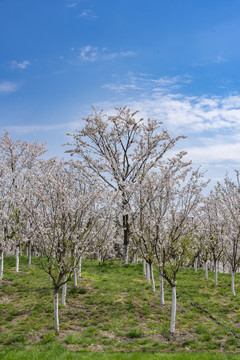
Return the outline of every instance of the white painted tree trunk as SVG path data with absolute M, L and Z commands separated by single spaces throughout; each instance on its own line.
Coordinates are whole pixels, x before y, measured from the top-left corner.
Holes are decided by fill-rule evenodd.
M 150 282 L 150 267 L 148 261 L 146 264 L 146 274 L 147 284 L 151 283 Z
M 218 282 L 218 277 L 217 266 L 217 262 L 218 261 L 214 260 L 214 265 L 215 279 L 215 286 L 217 286 Z
M 80 255 L 79 259 L 78 270 L 78 277 L 81 277 L 82 267 L 82 258 Z
M 147 260 L 143 259 L 143 274 L 146 278 L 146 261 Z
M 16 272 L 19 272 L 19 246 L 18 247 L 17 245 L 15 254 L 16 258 Z
M 28 248 L 28 265 L 31 265 L 31 255 L 32 253 L 31 244 L 29 241 Z
M 55 334 L 58 335 L 59 333 L 59 322 L 58 305 L 58 289 L 55 289 L 54 296 L 54 320 Z
M 20 256 L 22 256 L 22 244 L 20 244 L 19 249 Z
M 159 272 L 159 276 L 160 290 L 160 301 L 161 305 L 164 305 L 165 303 L 164 294 L 164 290 L 163 275 L 162 277 L 160 273 Z
M 205 271 L 205 280 L 208 280 L 208 263 L 207 259 L 204 263 Z
M 234 271 L 232 271 L 231 282 L 231 287 L 232 295 L 235 296 L 236 296 L 235 289 L 235 275 Z
M 196 272 L 197 274 L 197 269 L 198 259 L 196 256 L 194 263 L 195 274 Z
M 134 263 L 138 263 L 138 255 L 137 250 L 134 254 L 133 261 Z
M 155 283 L 153 271 L 153 267 L 152 263 L 149 264 L 150 272 L 150 276 L 152 288 L 152 291 L 155 292 Z
M 77 266 L 76 261 L 76 257 L 74 257 L 74 264 L 73 277 L 74 287 L 77 287 L 78 281 L 78 271 L 76 267 Z
M 73 276 L 74 283 L 74 287 L 77 287 L 78 283 L 77 275 L 77 271 L 75 267 L 74 269 Z
M 2 251 L 0 251 L 0 282 L 3 278 L 3 274 L 4 262 L 4 252 Z
M 66 283 L 62 285 L 62 292 L 61 301 L 61 305 L 66 306 L 66 297 L 67 287 L 67 283 Z M 64 277 L 64 281 L 66 281 L 67 275 Z
M 175 333 L 175 329 L 176 313 L 176 286 L 171 286 L 172 292 L 172 301 L 171 316 L 170 333 L 173 334 Z

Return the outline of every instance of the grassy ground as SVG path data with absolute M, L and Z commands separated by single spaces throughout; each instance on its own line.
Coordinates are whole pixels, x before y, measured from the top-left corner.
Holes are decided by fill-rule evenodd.
M 1 360 L 240 360 L 240 355 L 232 354 L 225 354 L 193 353 L 179 352 L 174 354 L 168 353 L 154 353 L 156 354 L 148 353 L 108 353 L 80 352 L 82 353 L 72 352 L 68 351 L 62 344 L 57 343 L 53 343 L 43 346 L 35 346 L 34 349 L 24 350 L 20 350 L 20 349 L 8 351 L 5 356 L 1 357 Z
M 236 338 L 226 329 L 215 322 L 206 314 L 201 312 L 190 304 L 190 300 L 208 311 L 218 320 L 232 330 L 240 337 L 240 275 L 236 275 L 236 297 L 231 297 L 230 274 L 219 274 L 219 284 L 215 289 L 213 276 L 211 272 L 208 281 L 204 281 L 204 272 L 200 269 L 196 275 L 193 269 L 186 269 L 179 272 L 177 289 L 178 305 L 175 337 L 168 333 L 170 317 L 171 294 L 169 285 L 165 284 L 166 305 L 160 306 L 158 285 L 156 293 L 152 293 L 150 285 L 146 285 L 145 279 L 142 275 L 142 264 L 123 265 L 111 262 L 103 264 L 93 261 L 83 261 L 83 273 L 77 289 L 70 284 L 68 288 L 66 309 L 60 306 L 60 334 L 57 339 L 54 334 L 53 319 L 53 293 L 50 280 L 41 268 L 38 259 L 33 258 L 33 265 L 29 268 L 24 255 L 21 260 L 20 272 L 16 275 L 14 267 L 16 260 L 12 257 L 6 258 L 4 280 L 0 287 L 0 359 L 99 359 L 177 359 L 236 359 L 240 357 L 228 354 L 240 352 L 240 340 Z M 177 352 L 182 354 L 150 355 L 150 353 L 169 353 Z M 212 352 L 212 355 L 192 354 L 192 352 L 207 352 Z M 105 354 L 113 352 L 124 353 L 134 353 L 129 355 L 115 354 Z M 99 353 L 97 354 L 88 353 L 84 355 L 86 351 Z M 147 353 L 149 354 L 134 354 L 135 352 Z M 74 354 L 71 351 L 84 353 Z

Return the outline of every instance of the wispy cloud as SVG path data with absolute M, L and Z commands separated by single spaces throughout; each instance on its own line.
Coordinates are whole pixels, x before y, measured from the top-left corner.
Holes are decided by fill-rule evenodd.
M 21 61 L 23 62 L 18 62 L 15 60 L 14 60 L 10 62 L 10 68 L 13 69 L 18 69 L 23 70 L 27 68 L 30 64 L 31 63 L 27 60 Z
M 189 133 L 200 133 L 209 131 L 213 131 L 240 129 L 240 94 L 230 94 L 227 96 L 211 96 L 207 95 L 201 96 L 188 96 L 181 94 L 180 89 L 192 81 L 188 75 L 168 77 L 163 77 L 155 79 L 146 75 L 136 76 L 133 74 L 128 74 L 124 81 L 116 78 L 115 82 L 103 85 L 103 87 L 121 94 L 121 103 L 127 103 L 133 110 L 138 109 L 143 117 L 150 117 L 159 119 L 166 123 L 168 128 L 178 131 L 181 129 L 185 130 Z
M 132 100 L 130 104 L 131 108 L 138 109 L 144 116 L 148 116 L 160 119 L 166 123 L 168 128 L 177 131 L 180 129 L 185 130 L 189 133 L 200 133 L 210 131 L 217 131 L 225 129 L 240 129 L 240 95 L 230 95 L 226 97 L 212 97 L 208 96 L 196 97 L 187 97 L 180 94 L 167 94 L 157 93 L 150 97 L 142 96 L 140 100 Z
M 89 45 L 84 47 L 83 47 L 80 49 L 79 58 L 81 61 L 92 62 L 96 61 L 98 57 L 98 49 L 97 47 L 93 47 Z
M 94 19 L 98 18 L 97 17 L 93 12 L 91 9 L 84 9 L 80 14 L 75 17 L 79 18 Z
M 137 55 L 135 52 L 131 51 L 123 51 L 113 52 L 106 48 L 92 47 L 94 46 L 88 45 L 81 48 L 80 47 L 79 54 L 79 59 L 82 61 L 86 62 L 105 61 L 109 61 L 118 58 L 131 57 Z
M 214 63 L 218 64 L 227 62 L 226 58 L 223 58 L 225 57 L 218 55 L 220 56 L 218 56 L 213 60 L 213 64 Z
M 19 135 L 24 135 L 39 132 L 46 132 L 59 130 L 63 129 L 67 129 L 70 123 L 68 124 L 59 124 L 39 125 L 19 125 L 5 126 L 5 129 L 12 133 Z
M 12 93 L 17 91 L 19 87 L 17 83 L 16 82 L 4 81 L 0 81 L 0 95 L 4 95 Z
M 154 78 L 146 74 L 136 76 L 133 74 L 128 74 L 122 82 L 115 75 L 115 82 L 102 86 L 117 92 L 116 102 L 108 102 L 96 104 L 97 109 L 103 108 L 109 115 L 113 113 L 114 106 L 123 106 L 126 104 L 132 111 L 139 110 L 138 116 L 147 119 L 148 117 L 162 121 L 164 126 L 173 136 L 180 135 L 187 135 L 188 139 L 179 143 L 178 148 L 183 149 L 188 152 L 187 158 L 193 160 L 194 165 L 202 165 L 214 176 L 214 170 L 219 178 L 224 177 L 226 169 L 233 169 L 240 166 L 240 94 L 236 93 L 222 96 L 212 96 L 208 95 L 196 96 L 187 96 L 181 93 L 181 86 L 186 87 L 192 79 L 187 75 L 170 77 Z M 173 153 L 177 151 L 174 148 Z
M 166 76 L 155 79 L 148 74 L 144 74 L 137 76 L 132 73 L 128 73 L 126 76 L 116 77 L 113 83 L 104 84 L 102 87 L 112 90 L 117 92 L 126 93 L 130 90 L 136 90 L 140 91 L 144 94 L 148 93 L 149 90 L 151 93 L 158 93 L 169 92 L 180 88 L 184 84 L 190 83 L 192 78 L 188 75 L 169 77 Z
M 82 0 L 67 0 L 66 7 L 71 8 L 76 8 L 79 4 L 81 1 Z
M 69 122 L 67 122 L 52 124 L 51 123 L 47 125 L 46 124 L 40 125 L 42 124 L 30 125 L 16 125 L 4 126 L 4 128 L 12 134 L 19 135 L 19 136 L 36 133 L 49 133 L 53 132 L 60 131 L 60 133 L 65 135 L 66 133 L 70 131 L 74 131 L 82 126 L 83 123 L 80 116 L 80 119 Z
M 185 149 L 188 153 L 188 157 L 195 163 L 204 165 L 205 164 L 209 164 L 213 163 L 217 164 L 229 162 L 234 165 L 235 164 L 240 164 L 239 151 L 240 153 L 240 143 L 233 143 L 227 142 L 223 143 L 217 143 L 213 145 L 199 146 L 192 146 Z

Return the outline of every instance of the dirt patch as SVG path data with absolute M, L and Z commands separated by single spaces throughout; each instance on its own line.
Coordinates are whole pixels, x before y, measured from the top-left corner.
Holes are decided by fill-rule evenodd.
M 0 304 L 8 304 L 17 298 L 14 296 L 5 295 L 5 296 L 0 297 Z

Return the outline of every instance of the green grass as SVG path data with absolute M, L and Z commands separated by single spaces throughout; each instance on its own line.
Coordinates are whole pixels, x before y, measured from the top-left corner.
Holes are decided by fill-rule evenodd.
M 0 359 L 116 359 L 235 359 L 239 358 L 228 353 L 240 353 L 240 342 L 230 332 L 213 321 L 209 316 L 190 305 L 190 301 L 196 303 L 209 312 L 222 323 L 231 329 L 240 337 L 240 275 L 236 274 L 236 297 L 232 297 L 230 283 L 231 279 L 229 274 L 219 274 L 219 284 L 215 289 L 214 282 L 214 274 L 210 272 L 208 281 L 204 280 L 204 271 L 199 269 L 196 275 L 193 269 L 184 269 L 179 273 L 177 281 L 177 311 L 176 332 L 174 336 L 170 335 L 169 330 L 171 303 L 171 288 L 165 283 L 165 297 L 166 305 L 160 305 L 158 283 L 156 283 L 156 293 L 153 293 L 142 274 L 142 264 L 130 264 L 122 266 L 120 262 L 107 262 L 99 265 L 97 261 L 84 260 L 82 277 L 76 289 L 71 282 L 68 286 L 66 308 L 60 305 L 60 334 L 57 338 L 54 334 L 53 317 L 53 293 L 51 281 L 43 271 L 37 258 L 33 258 L 33 265 L 29 267 L 25 256 L 21 256 L 20 272 L 15 274 L 15 257 L 6 257 L 4 278 L 0 288 Z M 207 351 L 213 354 L 206 355 Z
M 98 353 L 88 352 L 76 353 L 68 351 L 67 348 L 60 344 L 57 343 L 43 346 L 37 346 L 33 349 L 28 350 L 10 349 L 6 354 L 0 353 L 2 360 L 236 360 L 240 359 L 240 355 L 228 354 L 218 354 L 196 353 L 184 353 L 182 352 L 174 354 L 167 354 L 133 353 L 128 354 L 118 353 Z

